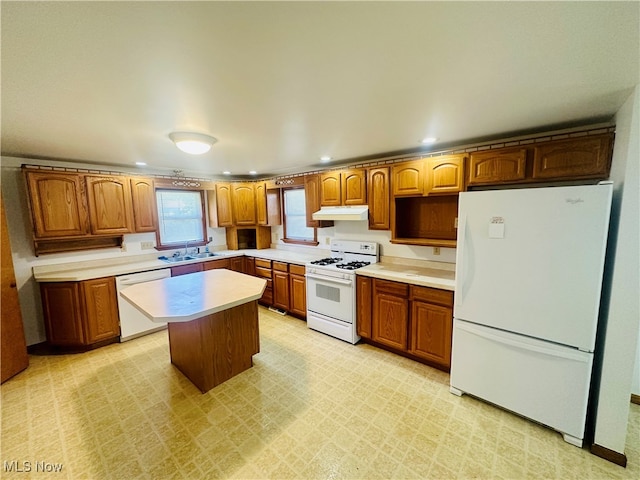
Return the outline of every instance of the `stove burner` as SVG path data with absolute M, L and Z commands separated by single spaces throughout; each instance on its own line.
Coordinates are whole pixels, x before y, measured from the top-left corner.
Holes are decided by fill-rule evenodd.
M 340 264 L 336 265 L 337 268 L 348 270 L 353 270 L 366 266 L 370 264 L 370 262 L 362 261 L 353 261 L 348 263 Z
M 326 257 L 328 258 L 325 258 L 309 262 L 312 263 L 310 264 L 322 266 L 331 265 L 339 262 L 343 260 L 339 258 L 330 257 Z

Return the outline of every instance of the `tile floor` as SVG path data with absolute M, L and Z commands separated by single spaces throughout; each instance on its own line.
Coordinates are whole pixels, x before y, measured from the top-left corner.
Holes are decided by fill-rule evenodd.
M 1 387 L 2 428 L 0 461 L 2 478 L 118 479 L 213 478 L 363 478 L 414 478 L 569 479 L 640 478 L 640 406 L 632 405 L 627 446 L 628 467 L 624 469 L 564 442 L 559 434 L 466 396 L 460 398 L 448 393 L 448 374 L 366 345 L 353 346 L 307 329 L 305 323 L 289 316 L 283 317 L 261 308 L 261 353 L 254 357 L 254 367 L 207 393 L 202 394 L 170 364 L 166 331 L 121 344 L 114 344 L 86 354 L 31 357 L 31 367 Z M 58 464 L 63 466 L 59 473 L 46 472 Z

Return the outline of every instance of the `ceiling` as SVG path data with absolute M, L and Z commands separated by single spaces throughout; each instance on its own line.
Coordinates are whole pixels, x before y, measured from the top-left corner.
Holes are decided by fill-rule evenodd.
M 434 135 L 439 140 L 431 149 L 533 131 L 609 121 L 639 83 L 639 2 L 77 2 L 1 2 L 1 115 L 1 155 L 131 167 L 140 160 L 154 173 L 178 169 L 191 176 L 218 177 L 225 169 L 240 177 L 255 169 L 259 178 L 327 167 L 318 157 L 329 154 L 338 163 L 378 154 L 421 149 L 421 138 Z M 218 138 L 210 152 L 196 157 L 180 152 L 167 137 L 172 131 L 194 131 Z

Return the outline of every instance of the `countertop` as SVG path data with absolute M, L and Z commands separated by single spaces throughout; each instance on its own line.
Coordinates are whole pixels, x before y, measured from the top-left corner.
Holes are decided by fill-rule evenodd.
M 303 265 L 312 260 L 322 258 L 322 254 L 311 255 L 276 249 L 248 249 L 244 250 L 231 250 L 215 251 L 213 257 L 195 259 L 174 263 L 170 263 L 157 259 L 163 253 L 159 252 L 143 255 L 114 259 L 84 261 L 54 265 L 39 266 L 33 267 L 34 279 L 39 282 L 53 282 L 80 281 L 105 277 L 122 275 L 169 268 L 176 266 L 202 262 L 245 255 L 256 258 L 261 258 Z
M 186 322 L 228 309 L 260 298 L 266 286 L 267 280 L 224 269 L 199 272 L 133 285 L 122 290 L 120 294 L 146 316 L 154 322 Z
M 422 286 L 454 291 L 455 287 L 455 272 L 451 270 L 435 268 L 412 266 L 392 263 L 380 262 L 356 270 L 357 275 L 383 279 Z

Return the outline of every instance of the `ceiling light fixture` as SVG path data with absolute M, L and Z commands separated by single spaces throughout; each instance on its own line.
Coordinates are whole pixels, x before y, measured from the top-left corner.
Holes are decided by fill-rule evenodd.
M 229 171 L 223 171 L 222 173 L 225 175 L 229 175 L 232 173 Z
M 212 145 L 217 142 L 216 138 L 203 134 L 188 132 L 171 132 L 169 137 L 181 151 L 195 155 L 203 154 L 209 151 Z
M 143 162 L 138 161 L 134 163 L 138 166 L 144 166 L 148 165 L 144 162 Z
M 252 170 L 248 172 L 250 173 L 249 174 L 253 175 L 257 174 L 257 171 L 253 170 Z
M 427 137 L 420 141 L 424 144 L 431 144 L 436 142 L 437 140 L 437 138 L 435 137 Z
M 327 162 L 332 160 L 332 157 L 330 156 L 324 155 L 326 156 L 321 156 L 320 159 L 322 162 Z

